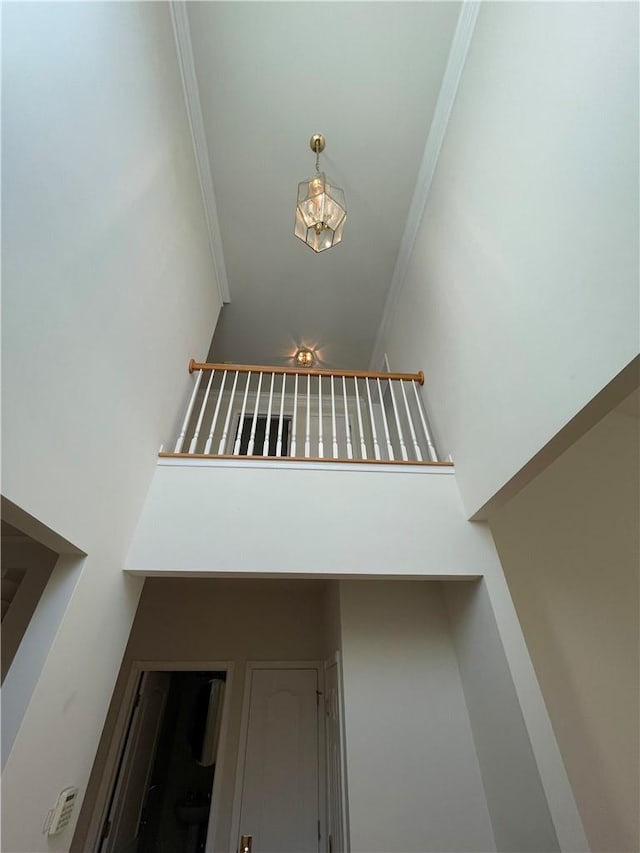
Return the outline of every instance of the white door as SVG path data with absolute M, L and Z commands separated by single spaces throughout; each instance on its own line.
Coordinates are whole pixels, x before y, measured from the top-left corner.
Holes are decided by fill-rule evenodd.
M 326 755 L 328 853 L 344 853 L 347 849 L 346 841 L 345 800 L 342 742 L 341 694 L 338 664 L 336 660 L 325 663 L 325 733 Z
M 238 846 L 241 835 L 252 836 L 252 853 L 318 853 L 319 845 L 318 770 L 318 673 L 316 669 L 254 669 L 251 674 L 248 699 L 249 705 L 248 725 L 242 775 Z
M 144 672 L 131 722 L 108 819 L 106 837 L 101 848 L 102 853 L 133 853 L 137 845 L 142 810 L 146 797 L 171 678 L 171 674 L 167 672 Z

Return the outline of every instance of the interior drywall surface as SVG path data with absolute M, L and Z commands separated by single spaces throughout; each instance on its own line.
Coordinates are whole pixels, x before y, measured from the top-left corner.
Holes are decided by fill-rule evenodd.
M 640 563 L 639 530 L 639 447 L 637 418 L 613 411 L 491 518 L 490 524 L 592 849 L 609 853 L 638 850 L 638 715 L 638 567 Z
M 473 38 L 404 282 L 383 344 L 392 365 L 408 365 L 425 370 L 424 396 L 443 453 L 453 455 L 467 513 L 474 515 L 609 382 L 638 354 L 639 277 L 638 132 L 638 5 L 631 3 L 481 3 Z
M 325 631 L 326 643 L 324 656 L 327 661 L 340 651 L 342 645 L 341 628 L 339 582 L 335 580 L 326 581 L 325 606 Z
M 246 460 L 230 465 L 187 460 L 165 460 L 158 467 L 127 560 L 127 568 L 145 573 L 275 574 L 366 575 L 413 576 L 479 576 L 488 566 L 500 566 L 488 531 L 467 522 L 451 468 L 406 472 L 390 466 L 383 470 L 369 470 L 366 466 L 334 467 L 328 464 L 311 467 L 275 463 L 253 464 Z M 246 518 L 251 518 L 249 536 Z
M 46 658 L 3 773 L 3 847 L 13 851 L 67 850 L 73 826 L 52 840 L 41 835 L 43 820 L 63 787 L 77 785 L 82 796 L 139 594 L 140 582 L 122 577 L 124 556 L 153 471 L 156 452 L 188 384 L 187 358 L 205 354 L 219 308 L 168 6 L 161 4 L 16 4 L 3 10 L 2 45 L 3 301 L 3 496 L 87 554 L 56 633 L 38 653 Z M 2 690 L 19 678 L 19 650 Z
M 341 581 L 342 651 L 351 848 L 354 853 L 423 853 L 430 851 L 474 851 L 478 853 L 496 850 L 456 659 L 438 584 L 419 582 Z
M 401 578 L 428 579 L 484 577 L 505 654 L 561 849 L 573 853 L 587 849 L 583 828 L 488 525 L 467 521 L 453 474 L 335 466 L 315 466 L 242 460 L 237 463 L 170 460 L 159 464 L 127 560 L 128 570 L 150 576 L 295 576 L 307 574 L 327 578 Z M 250 535 L 245 521 L 251 517 Z M 286 511 L 286 531 L 281 525 Z
M 455 648 L 497 849 L 506 853 L 541 853 L 560 849 L 537 767 L 485 584 L 479 582 L 441 583 Z
M 188 579 L 148 579 L 145 583 L 96 761 L 92 772 L 91 789 L 83 816 L 83 829 L 87 827 L 94 798 L 101 780 L 117 714 L 133 661 L 162 661 L 170 667 L 171 662 L 226 661 L 234 663 L 228 700 L 230 704 L 229 723 L 222 759 L 222 799 L 219 805 L 219 820 L 211 840 L 211 850 L 222 851 L 236 850 L 238 839 L 230 839 L 234 791 L 247 660 L 293 661 L 323 661 L 326 656 L 326 620 L 325 583 L 320 581 Z M 74 850 L 85 853 L 84 838 L 80 831 L 74 841 Z
M 488 594 L 503 652 L 507 660 L 510 674 L 524 720 L 560 848 L 565 853 L 586 853 L 589 847 L 575 799 L 557 743 L 550 719 L 502 568 L 498 565 L 498 569 L 489 569 L 483 579 Z M 478 525 L 488 528 L 487 522 L 473 522 Z

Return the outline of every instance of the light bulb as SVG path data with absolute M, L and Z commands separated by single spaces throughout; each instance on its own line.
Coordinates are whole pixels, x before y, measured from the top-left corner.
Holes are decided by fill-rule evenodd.
M 315 196 L 324 191 L 324 183 L 323 179 L 319 174 L 309 181 L 308 190 L 310 197 Z
M 295 356 L 296 363 L 301 367 L 309 367 L 313 364 L 314 360 L 314 355 L 311 350 L 303 349 L 299 349 Z

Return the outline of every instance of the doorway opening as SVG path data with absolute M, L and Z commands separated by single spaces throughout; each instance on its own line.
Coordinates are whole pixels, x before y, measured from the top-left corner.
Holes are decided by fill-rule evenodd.
M 202 853 L 206 845 L 223 712 L 227 673 L 223 671 L 145 671 L 141 675 L 125 737 L 99 846 L 100 853 L 174 853 L 178 850 L 188 853 Z
M 2 519 L 0 527 L 1 555 L 2 566 L 1 573 L 1 680 L 3 683 L 29 625 L 51 575 L 59 554 L 34 539 Z
M 291 422 L 291 416 L 283 416 L 282 421 L 282 427 L 280 431 L 280 419 L 276 416 L 271 417 L 269 423 L 269 435 L 267 452 L 264 454 L 264 444 L 267 431 L 267 424 L 268 416 L 260 413 L 255 419 L 255 427 L 253 423 L 254 415 L 246 415 L 241 424 L 239 421 L 236 440 L 240 434 L 239 455 L 248 456 L 248 452 L 252 430 L 254 431 L 254 442 L 252 455 L 263 456 L 263 455 L 276 457 L 279 436 L 281 441 L 281 448 L 280 455 L 289 456 L 289 437 Z

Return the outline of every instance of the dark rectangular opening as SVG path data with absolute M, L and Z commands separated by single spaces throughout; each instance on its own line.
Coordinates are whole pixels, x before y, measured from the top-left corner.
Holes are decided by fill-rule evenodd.
M 256 426 L 252 456 L 263 456 L 264 445 L 267 423 L 267 415 L 258 415 L 256 419 Z M 253 415 L 247 415 L 242 422 L 239 455 L 247 455 L 253 422 Z M 270 426 L 267 456 L 276 456 L 278 434 L 280 418 L 275 416 L 270 418 Z M 282 441 L 281 456 L 289 456 L 289 437 L 291 417 L 282 417 Z

